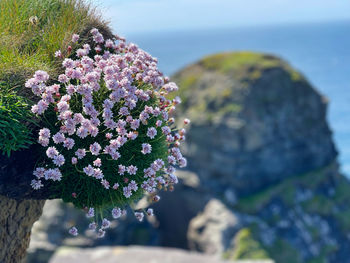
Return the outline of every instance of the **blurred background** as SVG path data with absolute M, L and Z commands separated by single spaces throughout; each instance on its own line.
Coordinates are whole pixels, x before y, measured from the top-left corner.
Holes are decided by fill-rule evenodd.
M 158 58 L 160 69 L 179 83 L 184 104 L 180 109 L 180 117 L 189 116 L 192 120 L 185 149 L 189 160 L 189 170 L 179 172 L 180 183 L 173 194 L 164 193 L 161 202 L 155 206 L 157 217 L 153 220 L 139 224 L 131 217 L 117 224 L 103 241 L 86 237 L 71 239 L 65 234 L 71 222 L 85 224 L 85 217 L 72 208 L 57 201 L 48 201 L 41 220 L 35 224 L 27 262 L 90 262 L 91 258 L 117 260 L 155 260 L 150 262 L 219 262 L 223 260 L 233 261 L 241 259 L 271 262 L 350 262 L 350 185 L 347 179 L 350 173 L 350 2 L 341 0 L 245 0 L 97 0 L 92 2 L 109 22 L 114 31 Z M 116 248 L 116 246 L 140 245 L 143 247 Z M 169 251 L 169 247 L 184 249 Z M 194 254 L 188 250 L 206 254 Z M 81 261 L 85 254 L 86 261 Z
M 225 51 L 233 51 L 246 50 L 270 53 L 282 57 L 304 74 L 314 86 L 330 99 L 329 119 L 331 126 L 335 132 L 334 138 L 340 153 L 339 157 L 343 171 L 350 173 L 350 146 L 349 127 L 350 115 L 346 106 L 350 98 L 349 87 L 350 69 L 349 65 L 350 57 L 349 47 L 350 43 L 350 2 L 338 0 L 309 0 L 303 1 L 281 0 L 270 0 L 266 1 L 252 0 L 243 1 L 235 0 L 203 1 L 189 0 L 135 0 L 123 1 L 111 0 L 109 1 L 94 1 L 103 11 L 103 15 L 111 21 L 112 28 L 119 34 L 123 35 L 130 41 L 135 43 L 159 59 L 160 68 L 164 73 L 171 75 L 187 65 L 194 62 L 207 55 Z

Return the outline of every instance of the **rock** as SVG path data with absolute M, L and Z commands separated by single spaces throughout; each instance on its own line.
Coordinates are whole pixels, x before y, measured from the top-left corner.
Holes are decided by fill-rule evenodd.
M 141 223 L 137 221 L 130 211 L 129 216 L 118 221 L 112 223 L 111 227 L 103 239 L 99 239 L 92 235 L 91 231 L 86 231 L 89 221 L 83 212 L 75 208 L 70 204 L 66 204 L 59 200 L 48 200 L 43 209 L 43 214 L 39 220 L 33 226 L 31 239 L 29 247 L 27 251 L 27 263 L 46 263 L 57 249 L 62 246 L 79 247 L 91 247 L 107 245 L 127 245 L 131 244 L 150 245 L 159 245 L 159 234 L 155 226 L 156 222 L 145 221 Z M 77 237 L 73 237 L 68 234 L 68 231 L 71 226 L 76 226 L 81 234 Z
M 246 261 L 224 261 L 214 256 L 210 256 L 178 249 L 150 247 L 142 247 L 133 246 L 129 247 L 101 247 L 97 249 L 78 249 L 66 248 L 64 247 L 57 251 L 53 258 L 50 261 L 50 263 L 70 263 L 77 262 L 92 263 L 99 262 L 110 263 L 118 262 L 137 263 L 141 262 L 146 263 L 223 263 L 227 262 L 236 263 L 274 263 L 271 261 L 258 260 Z
M 21 262 L 25 256 L 27 248 L 29 244 L 31 231 L 34 222 L 40 217 L 45 200 L 19 200 L 13 199 L 0 195 L 0 205 L 2 209 L 0 216 L 0 262 L 4 263 Z
M 222 192 L 229 188 L 233 189 L 240 196 L 249 194 L 292 176 L 315 170 L 325 166 L 335 159 L 337 155 L 326 119 L 327 100 L 314 89 L 301 74 L 294 70 L 284 61 L 274 56 L 247 52 L 238 53 L 223 53 L 207 57 L 177 73 L 174 78 L 180 87 L 180 94 L 184 102 L 180 108 L 183 116 L 189 117 L 192 121 L 185 148 L 186 154 L 189 160 L 189 169 L 196 172 L 200 175 L 202 183 L 211 189 L 215 188 L 217 192 Z
M 159 225 L 157 230 L 160 235 L 160 245 L 169 247 L 188 248 L 187 235 L 189 222 L 194 217 L 200 212 L 201 212 L 208 201 L 212 198 L 211 194 L 206 192 L 202 189 L 200 180 L 197 174 L 187 171 L 177 171 L 177 175 L 179 178 L 179 183 L 175 188 L 174 192 L 161 192 L 161 201 L 157 203 L 153 206 L 155 210 L 156 215 Z
M 348 262 L 348 248 L 347 235 L 350 229 L 350 220 L 347 216 L 349 210 L 345 200 L 350 200 L 350 182 L 339 171 L 336 159 L 337 154 L 326 119 L 327 100 L 314 89 L 301 74 L 292 69 L 287 63 L 273 56 L 246 52 L 219 54 L 207 57 L 177 73 L 175 79 L 183 89 L 179 91 L 183 99 L 182 115 L 192 119 L 184 148 L 189 160 L 189 170 L 198 174 L 201 184 L 201 190 L 212 196 L 212 200 L 208 203 L 201 213 L 191 220 L 188 232 L 190 248 L 208 253 L 220 254 L 230 259 L 251 258 L 271 258 L 278 262 Z
M 223 254 L 230 245 L 232 238 L 241 226 L 240 218 L 236 215 L 221 202 L 216 199 L 212 199 L 205 207 L 204 211 L 191 220 L 188 233 L 189 245 L 190 249 L 203 252 L 210 254 Z
M 271 258 L 278 262 L 307 262 L 318 259 L 324 262 L 347 262 L 348 249 L 347 234 L 350 230 L 350 221 L 348 217 L 349 209 L 347 203 L 350 198 L 350 182 L 338 172 L 338 165 L 334 163 L 322 169 L 311 173 L 290 178 L 255 194 L 239 199 L 234 206 L 226 205 L 221 201 L 214 199 L 209 202 L 201 213 L 192 219 L 189 226 L 188 236 L 190 248 L 211 254 L 220 254 L 230 259 L 251 258 Z M 330 197 L 326 187 L 334 189 L 334 194 Z M 338 208 L 340 207 L 344 208 L 341 212 Z

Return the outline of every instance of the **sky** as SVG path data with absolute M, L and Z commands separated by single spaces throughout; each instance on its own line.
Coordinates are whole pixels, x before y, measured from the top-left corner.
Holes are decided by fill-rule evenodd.
M 91 1 L 100 8 L 104 17 L 111 21 L 112 28 L 121 34 L 127 35 L 135 33 L 146 32 L 183 30 L 200 29 L 221 28 L 262 25 L 289 24 L 311 22 L 323 22 L 345 20 L 350 20 L 350 0 L 93 0 Z

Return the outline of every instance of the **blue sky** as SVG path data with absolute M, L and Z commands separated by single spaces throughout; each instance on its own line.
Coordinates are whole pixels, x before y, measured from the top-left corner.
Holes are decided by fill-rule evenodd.
M 249 26 L 273 24 L 284 24 L 310 22 L 319 22 L 343 20 L 350 20 L 350 0 L 92 0 L 102 11 L 103 16 L 110 20 L 114 29 L 118 32 L 125 35 L 138 32 L 162 31 L 211 28 L 230 27 Z

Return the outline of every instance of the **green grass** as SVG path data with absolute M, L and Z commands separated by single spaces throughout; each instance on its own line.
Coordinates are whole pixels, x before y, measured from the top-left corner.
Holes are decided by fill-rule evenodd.
M 30 134 L 29 124 L 36 124 L 31 113 L 29 110 L 29 106 L 25 98 L 21 97 L 17 95 L 12 91 L 7 91 L 0 94 L 0 153 L 5 154 L 9 157 L 12 151 L 16 151 L 23 148 L 27 148 L 33 141 Z M 0 82 L 0 86 L 4 89 L 6 88 L 5 84 Z
M 235 239 L 235 243 L 236 245 L 233 251 L 224 253 L 224 259 L 236 260 L 241 259 L 268 259 L 270 258 L 267 253 L 263 248 L 259 241 L 257 241 L 254 237 L 252 230 L 249 228 L 243 228 L 236 234 Z
M 0 39 L 0 70 L 1 74 L 7 74 L 10 72 L 21 72 L 24 70 L 33 71 L 39 68 L 51 71 L 56 71 L 58 62 L 54 57 L 54 52 L 60 49 L 63 51 L 68 44 L 73 33 L 80 33 L 90 24 L 95 24 L 99 23 L 95 11 L 82 1 L 78 0 L 0 0 L 0 30 L 1 34 Z M 32 17 L 37 17 L 37 22 L 33 23 L 30 21 Z
M 237 77 L 243 76 L 247 77 L 251 80 L 255 80 L 261 77 L 261 72 L 265 70 L 274 68 L 283 67 L 290 74 L 292 81 L 297 81 L 301 79 L 301 75 L 284 62 L 275 56 L 258 53 L 250 52 L 229 52 L 225 53 L 221 53 L 209 56 L 202 59 L 200 63 L 205 69 L 214 70 L 224 73 L 233 73 Z
M 16 150 L 27 147 L 33 139 L 31 135 L 31 126 L 28 126 L 23 117 L 34 118 L 30 113 L 25 113 L 25 108 L 28 112 L 31 106 L 36 98 L 24 86 L 26 79 L 32 76 L 36 70 L 46 70 L 53 79 L 62 71 L 60 64 L 61 60 L 54 57 L 55 50 L 62 50 L 64 56 L 68 56 L 65 51 L 74 32 L 80 34 L 84 37 L 92 27 L 102 28 L 108 31 L 104 23 L 89 4 L 82 0 L 0 0 L 0 83 L 0 95 L 3 98 L 13 97 L 17 96 L 19 103 L 3 106 L 0 112 L 0 119 L 3 123 L 1 128 L 2 134 L 9 140 L 0 140 L 0 148 L 8 154 Z M 17 123 L 18 127 L 17 134 L 12 134 L 13 130 L 8 125 L 4 128 L 4 123 L 13 123 Z M 7 115 L 10 110 L 12 115 Z

